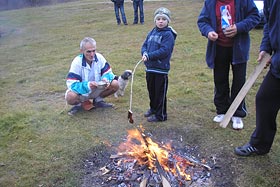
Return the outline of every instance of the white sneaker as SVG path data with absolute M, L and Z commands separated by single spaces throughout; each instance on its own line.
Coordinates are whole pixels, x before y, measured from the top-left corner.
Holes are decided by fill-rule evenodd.
M 243 129 L 244 125 L 242 119 L 239 117 L 234 117 L 233 115 L 232 120 L 233 124 L 232 125 L 233 129 L 238 130 Z
M 218 123 L 222 122 L 223 119 L 225 115 L 224 114 L 220 114 L 216 116 L 213 118 L 213 121 Z

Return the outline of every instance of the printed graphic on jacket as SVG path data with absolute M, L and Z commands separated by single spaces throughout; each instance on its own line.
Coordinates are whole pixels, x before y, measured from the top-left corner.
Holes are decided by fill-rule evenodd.
M 222 30 L 223 30 L 232 25 L 232 20 L 231 9 L 230 5 L 224 5 L 220 7 L 221 19 L 221 24 Z

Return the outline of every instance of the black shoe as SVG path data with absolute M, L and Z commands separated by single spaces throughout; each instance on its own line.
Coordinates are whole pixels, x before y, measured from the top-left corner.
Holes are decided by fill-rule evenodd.
M 78 112 L 82 110 L 82 107 L 77 105 L 75 106 L 74 106 L 68 111 L 68 115 L 72 116 L 76 114 Z
M 151 111 L 153 110 L 150 109 L 145 112 L 147 113 L 144 113 L 144 117 L 149 117 L 155 113 Z
M 124 23 L 124 25 L 129 25 L 126 23 Z
M 160 122 L 160 120 L 154 115 L 153 115 L 147 118 L 148 123 L 149 122 Z
M 240 147 L 236 147 L 234 151 L 236 155 L 242 156 L 246 156 L 255 155 L 253 154 L 258 155 L 263 155 L 267 153 L 268 152 L 264 152 L 259 150 L 255 147 L 248 143 Z
M 105 101 L 102 101 L 94 103 L 94 106 L 97 108 L 109 108 L 113 107 L 113 104 L 104 102 Z

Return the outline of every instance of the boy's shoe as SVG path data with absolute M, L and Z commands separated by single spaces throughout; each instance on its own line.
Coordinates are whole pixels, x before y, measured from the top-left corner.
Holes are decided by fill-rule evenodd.
M 94 106 L 97 108 L 108 108 L 113 107 L 113 104 L 104 102 L 105 101 L 102 101 L 94 103 Z
M 94 106 L 90 100 L 88 100 L 81 103 L 81 104 L 84 110 L 88 111 L 94 108 Z
M 78 112 L 82 110 L 82 107 L 80 105 L 76 105 L 74 106 L 68 111 L 68 115 L 72 116 L 76 114 Z
M 256 154 L 257 155 L 263 155 L 268 153 L 266 152 L 262 152 L 260 151 L 249 143 L 246 144 L 240 147 L 236 147 L 234 151 L 236 155 L 243 156 L 248 156 Z
M 160 120 L 154 115 L 152 115 L 148 117 L 147 120 L 149 122 L 160 122 Z
M 233 125 L 232 123 L 232 125 L 233 129 L 238 130 L 239 130 L 243 129 L 244 125 L 242 119 L 239 117 L 234 117 L 233 115 L 232 120 Z
M 225 115 L 223 114 L 219 114 L 213 118 L 213 121 L 218 123 L 222 122 L 223 119 Z
M 150 109 L 145 112 L 147 113 L 144 113 L 144 117 L 149 117 L 154 114 L 151 109 Z

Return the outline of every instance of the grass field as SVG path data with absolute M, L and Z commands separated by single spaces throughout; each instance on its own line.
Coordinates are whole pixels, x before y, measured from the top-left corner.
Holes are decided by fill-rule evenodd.
M 254 98 L 257 90 L 267 70 L 262 73 L 246 97 L 248 116 L 244 119 L 245 127 L 243 131 L 235 131 L 231 129 L 231 124 L 224 130 L 211 121 L 215 113 L 213 102 L 213 84 L 212 71 L 205 66 L 205 55 L 206 39 L 201 36 L 196 25 L 197 17 L 203 4 L 203 0 L 145 1 L 145 25 L 132 25 L 133 19 L 133 8 L 131 2 L 127 1 L 124 5 L 129 26 L 117 25 L 111 1 L 91 0 L 85 0 L 55 5 L 0 12 L 0 104 L 0 186 L 7 187 L 19 186 L 23 187 L 68 186 L 82 186 L 83 180 L 83 161 L 91 153 L 109 145 L 115 148 L 126 134 L 126 130 L 133 128 L 127 121 L 127 111 L 129 107 L 129 89 L 123 97 L 119 98 L 109 97 L 106 101 L 114 103 L 116 107 L 108 110 L 98 109 L 88 112 L 80 113 L 73 117 L 68 116 L 66 111 L 71 107 L 65 105 L 64 94 L 66 88 L 65 81 L 72 59 L 79 53 L 79 43 L 86 35 L 95 38 L 97 42 L 97 50 L 103 54 L 112 67 L 115 74 L 120 74 L 126 69 L 133 69 L 134 65 L 140 60 L 140 48 L 147 34 L 153 28 L 153 11 L 163 5 L 172 11 L 172 21 L 170 25 L 177 31 L 178 35 L 171 63 L 171 69 L 169 77 L 168 104 L 168 121 L 158 124 L 150 124 L 145 121 L 143 114 L 148 107 L 148 98 L 145 83 L 145 74 L 143 65 L 139 66 L 135 75 L 133 91 L 133 111 L 136 124 L 143 124 L 147 131 L 154 133 L 160 139 L 170 139 L 175 140 L 183 136 L 182 144 L 197 146 L 201 155 L 207 160 L 215 158 L 219 169 L 213 170 L 212 178 L 213 186 L 268 187 L 280 187 L 280 133 L 277 133 L 271 152 L 266 156 L 243 158 L 234 155 L 233 148 L 247 142 L 255 126 L 255 117 Z M 262 35 L 262 29 L 253 29 L 251 33 L 251 57 L 248 66 L 248 75 L 253 71 Z M 278 114 L 277 123 L 280 119 Z

